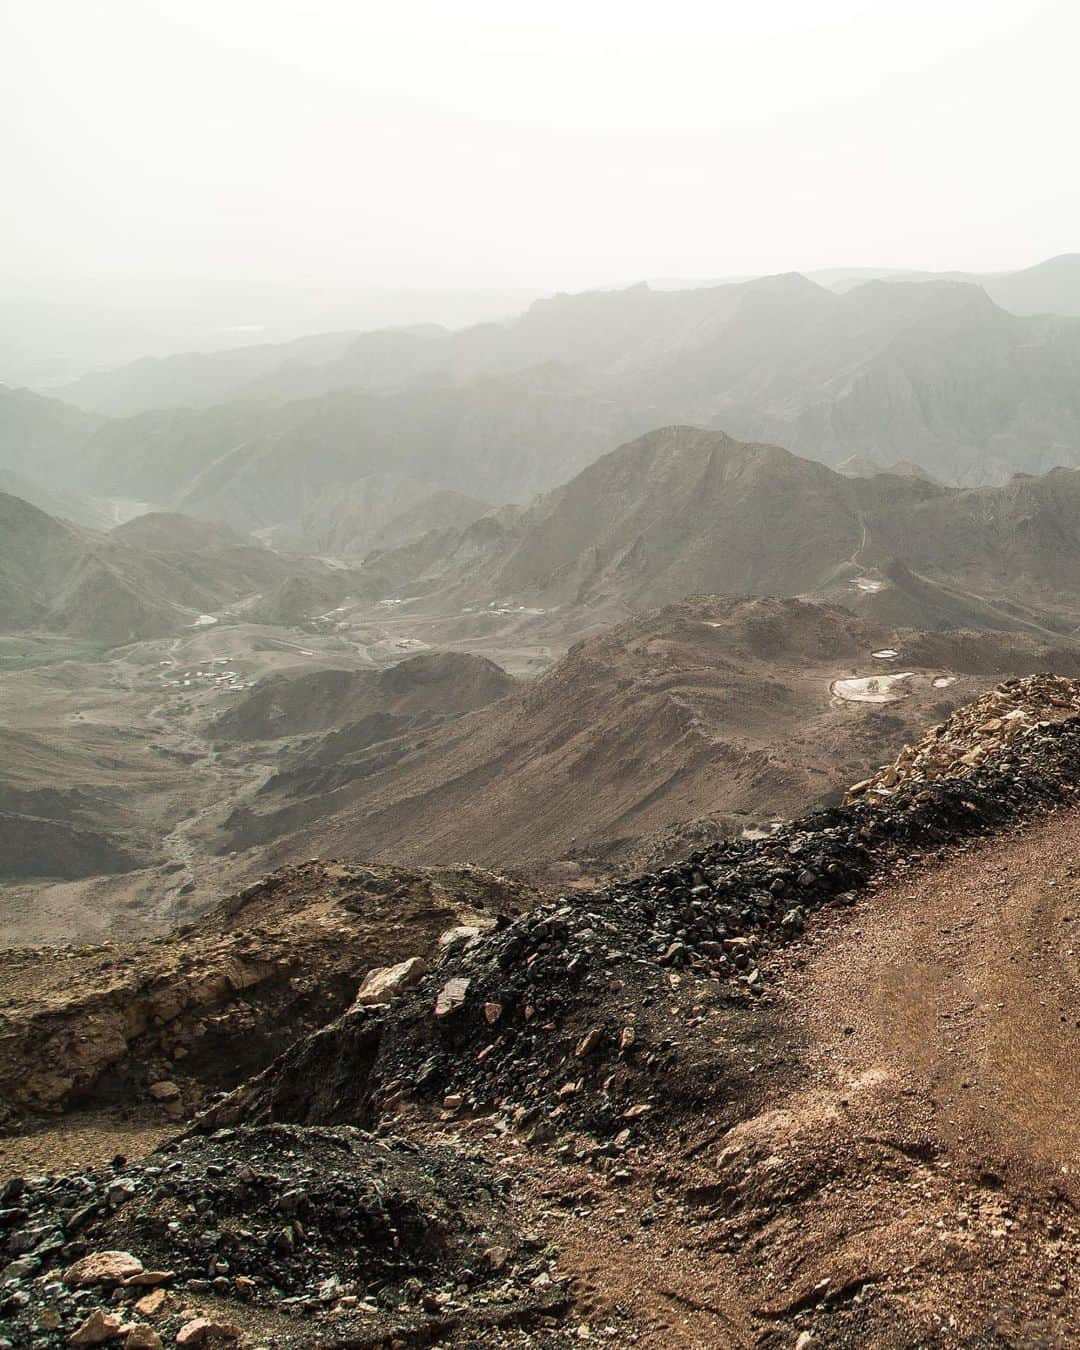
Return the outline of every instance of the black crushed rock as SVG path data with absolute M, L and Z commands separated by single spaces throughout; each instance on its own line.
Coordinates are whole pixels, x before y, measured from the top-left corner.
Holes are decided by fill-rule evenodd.
M 747 1019 L 738 1010 L 767 1003 L 769 954 L 795 941 L 817 910 L 854 903 L 868 884 L 966 838 L 1010 827 L 1074 797 L 1080 773 L 1080 718 L 1032 726 L 989 762 L 960 777 L 902 784 L 885 800 L 839 806 L 790 823 L 766 839 L 723 842 L 670 867 L 597 890 L 563 896 L 448 952 L 416 989 L 390 1005 L 353 1011 L 286 1053 L 282 1060 L 208 1113 L 207 1124 L 241 1120 L 352 1121 L 372 1125 L 404 1098 L 444 1104 L 451 1111 L 508 1111 L 518 1126 L 543 1129 L 583 1127 L 610 1138 L 629 1128 L 647 1128 L 649 1116 L 718 1108 L 748 1090 Z M 768 1045 L 768 1018 L 760 1017 L 761 1051 L 777 1060 L 783 1051 Z
M 0 1217 L 0 1332 L 13 1346 L 60 1346 L 95 1307 L 124 1312 L 126 1320 L 142 1320 L 130 1308 L 147 1288 L 124 1289 L 118 1306 L 102 1288 L 69 1289 L 62 1272 L 83 1254 L 111 1250 L 130 1252 L 148 1269 L 175 1272 L 166 1287 L 181 1296 L 153 1325 L 167 1345 L 176 1338 L 184 1297 L 208 1295 L 296 1316 L 296 1344 L 426 1344 L 461 1329 L 520 1327 L 558 1317 L 569 1303 L 567 1293 L 550 1275 L 550 1252 L 514 1231 L 505 1183 L 479 1157 L 444 1148 L 420 1148 L 402 1138 L 374 1136 L 352 1127 L 311 1128 L 273 1125 L 198 1135 L 166 1145 L 143 1162 L 72 1175 L 18 1179 L 3 1190 Z

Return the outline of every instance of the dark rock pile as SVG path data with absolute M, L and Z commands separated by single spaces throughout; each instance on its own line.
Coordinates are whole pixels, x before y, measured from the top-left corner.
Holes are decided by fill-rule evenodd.
M 289 1052 L 278 1065 L 222 1103 L 209 1117 L 211 1123 L 240 1119 L 373 1122 L 405 1098 L 433 1101 L 451 1112 L 501 1110 L 522 1126 L 559 1129 L 581 1125 L 616 1141 L 662 1108 L 668 1121 L 680 1103 L 699 1111 L 729 1096 L 739 1056 L 722 1056 L 725 1011 L 758 1000 L 767 989 L 768 954 L 798 937 L 811 915 L 823 906 L 853 904 L 868 882 L 918 862 L 921 854 L 1020 820 L 1072 797 L 1080 774 L 1080 719 L 1033 725 L 1004 744 L 996 757 L 934 782 L 907 780 L 888 797 L 837 808 L 791 823 L 764 840 L 726 842 L 691 855 L 684 863 L 595 891 L 569 895 L 450 949 L 416 988 L 388 1005 L 357 1009 Z
M 517 1234 L 507 1216 L 506 1185 L 479 1160 L 445 1148 L 420 1149 L 399 1137 L 370 1135 L 352 1127 L 304 1129 L 277 1125 L 197 1136 L 165 1146 L 141 1164 L 60 1177 L 27 1178 L 7 1185 L 0 1214 L 0 1325 L 10 1345 L 63 1345 L 93 1313 L 116 1315 L 124 1328 L 146 1322 L 155 1335 L 169 1344 L 195 1315 L 190 1300 L 232 1300 L 296 1317 L 296 1344 L 383 1344 L 397 1336 L 426 1343 L 465 1323 L 473 1328 L 536 1322 L 563 1310 L 568 1296 L 551 1277 L 542 1242 Z M 285 1331 L 262 1342 L 282 1345 Z M 165 1293 L 141 1304 L 153 1288 Z M 123 1345 L 127 1330 L 109 1338 Z

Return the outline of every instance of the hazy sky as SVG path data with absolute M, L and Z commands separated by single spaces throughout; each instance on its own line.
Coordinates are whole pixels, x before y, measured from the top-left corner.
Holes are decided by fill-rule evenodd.
M 260 278 L 390 285 L 579 287 L 653 277 L 705 278 L 845 264 L 1003 269 L 1080 248 L 1080 80 L 1080 9 L 1074 0 L 746 0 L 693 4 L 680 0 L 484 0 L 4 0 L 0 10 L 0 160 L 8 209 L 0 213 L 0 269 L 36 278 L 102 275 Z

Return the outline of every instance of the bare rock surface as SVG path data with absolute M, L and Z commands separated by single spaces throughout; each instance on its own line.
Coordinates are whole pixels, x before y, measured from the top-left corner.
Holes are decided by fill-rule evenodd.
M 946 721 L 933 727 L 915 743 L 904 746 L 894 762 L 849 789 L 848 801 L 865 795 L 872 799 L 886 796 L 907 781 L 927 783 L 943 777 L 969 775 L 982 763 L 993 760 L 1038 724 L 1080 716 L 1080 680 L 1049 674 L 1037 674 L 1006 681 L 954 712 Z

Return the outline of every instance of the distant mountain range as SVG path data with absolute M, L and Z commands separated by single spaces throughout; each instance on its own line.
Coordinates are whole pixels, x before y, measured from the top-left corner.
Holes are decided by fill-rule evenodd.
M 332 571 L 313 560 L 285 558 L 226 529 L 175 516 L 147 515 L 107 533 L 85 529 L 54 518 L 20 498 L 0 493 L 0 632 L 39 631 L 68 634 L 110 646 L 181 632 L 215 610 L 274 591 L 298 577 L 320 582 L 329 594 L 337 595 L 350 579 L 349 572 Z
M 128 494 L 223 518 L 243 510 L 245 526 L 272 526 L 315 493 L 370 474 L 391 474 L 488 500 L 521 502 L 571 476 L 606 450 L 656 426 L 676 422 L 712 426 L 836 465 L 853 455 L 920 462 L 944 479 L 974 483 L 1000 481 L 1016 470 L 1039 472 L 1080 458 L 1080 318 L 1012 316 L 976 286 L 957 282 L 869 283 L 841 295 L 794 275 L 680 293 L 641 288 L 540 300 L 520 320 L 453 333 L 405 332 L 367 336 L 333 361 L 279 369 L 215 407 L 153 412 L 103 426 L 87 444 L 87 481 L 100 492 Z
M 422 597 L 425 608 L 439 602 L 451 613 L 466 606 L 521 605 L 616 617 L 698 593 L 809 594 L 832 597 L 866 613 L 888 612 L 890 621 L 928 627 L 949 624 L 1052 630 L 1076 625 L 1080 579 L 1080 471 L 1062 468 L 1040 477 L 1017 477 L 1001 487 L 956 490 L 910 475 L 846 476 L 774 446 L 740 443 L 723 434 L 685 426 L 657 430 L 607 455 L 526 510 L 485 517 L 459 531 L 444 531 L 369 560 L 365 571 L 382 574 L 386 592 Z
M 1009 272 L 985 273 L 954 271 L 941 273 L 907 270 L 877 272 L 873 269 L 838 269 L 832 272 L 809 274 L 820 283 L 842 292 L 871 280 L 901 281 L 943 280 L 964 282 L 981 286 L 996 304 L 1016 315 L 1054 314 L 1080 316 L 1080 253 L 1068 253 L 1049 259 L 1030 267 Z
M 517 606 L 556 615 L 563 633 L 586 630 L 694 594 L 805 595 L 831 599 L 891 623 L 923 627 L 964 626 L 1025 630 L 1043 635 L 1072 631 L 1080 619 L 1080 470 L 1061 468 L 1039 476 L 1018 475 L 1002 486 L 958 489 L 910 473 L 852 477 L 772 445 L 737 441 L 721 432 L 676 426 L 657 429 L 597 459 L 574 478 L 525 507 L 486 511 L 484 504 L 444 488 L 428 494 L 392 480 L 371 479 L 324 498 L 321 543 L 325 552 L 347 551 L 357 538 L 407 538 L 344 570 L 311 557 L 268 549 L 231 527 L 176 513 L 150 513 L 105 533 L 57 519 L 14 496 L 4 496 L 0 559 L 0 621 L 6 630 L 42 628 L 116 643 L 178 631 L 202 615 L 228 611 L 256 622 L 297 623 L 334 605 L 345 594 L 406 601 L 403 607 L 451 615 Z M 294 533 L 310 538 L 316 527 L 307 522 Z
M 488 503 L 524 503 L 566 481 L 611 449 L 658 426 L 685 424 L 716 428 L 744 441 L 773 444 L 833 466 L 914 465 L 941 481 L 977 486 L 1080 462 L 1080 318 L 1049 314 L 1017 315 L 997 304 L 983 286 L 960 280 L 873 280 L 840 293 L 792 274 L 674 292 L 641 287 L 540 299 L 521 317 L 453 332 L 432 326 L 308 338 L 287 344 L 147 361 L 79 381 L 62 392 L 82 407 L 20 391 L 0 390 L 0 470 L 97 499 L 125 498 L 230 524 L 295 549 L 356 554 L 405 542 L 428 528 L 456 527 Z M 1026 296 L 1024 306 L 1039 307 L 1038 296 L 1068 295 L 1080 259 L 1071 255 L 984 285 Z

